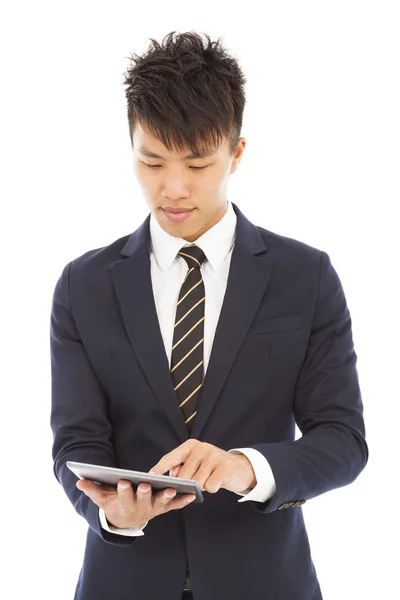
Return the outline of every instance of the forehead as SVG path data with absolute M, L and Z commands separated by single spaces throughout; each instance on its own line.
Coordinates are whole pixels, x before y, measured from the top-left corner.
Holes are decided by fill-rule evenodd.
M 204 158 L 216 155 L 225 149 L 227 142 L 225 141 L 217 147 L 211 144 L 209 146 L 198 152 L 193 152 L 187 147 L 182 150 L 170 150 L 164 145 L 162 141 L 155 137 L 148 131 L 142 128 L 142 126 L 138 123 L 135 128 L 133 136 L 133 144 L 136 151 L 142 155 L 151 158 L 164 159 L 168 157 L 172 158 L 177 157 L 185 160 L 189 159 Z

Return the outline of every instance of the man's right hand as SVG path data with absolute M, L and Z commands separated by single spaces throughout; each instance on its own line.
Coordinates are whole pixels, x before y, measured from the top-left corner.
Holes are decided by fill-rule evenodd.
M 180 509 L 186 506 L 195 499 L 195 494 L 186 494 L 176 497 L 176 491 L 172 487 L 153 493 L 150 483 L 140 483 L 135 493 L 130 482 L 125 480 L 120 480 L 117 487 L 100 486 L 89 480 L 77 480 L 76 486 L 82 491 L 98 506 L 103 509 L 110 525 L 119 528 L 139 528 L 144 523 L 161 514 L 174 510 Z

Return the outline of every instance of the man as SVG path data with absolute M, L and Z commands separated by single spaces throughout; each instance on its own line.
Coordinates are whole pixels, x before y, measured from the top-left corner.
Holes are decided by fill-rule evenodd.
M 188 597 L 198 600 L 318 600 L 322 598 L 310 551 L 301 505 L 314 497 L 352 482 L 364 468 L 368 457 L 350 316 L 341 283 L 326 253 L 252 224 L 236 205 L 227 200 L 228 177 L 236 171 L 247 143 L 240 135 L 245 98 L 243 73 L 219 43 L 205 43 L 197 33 L 172 33 L 142 56 L 134 58 L 126 76 L 129 125 L 135 172 L 151 213 L 137 230 L 105 247 L 87 252 L 66 265 L 55 288 L 51 319 L 53 457 L 55 473 L 75 508 L 88 522 L 87 546 L 75 596 L 78 600 L 178 599 Z M 197 479 L 204 496 L 204 503 L 190 503 L 194 495 L 173 496 L 172 488 L 156 492 L 142 482 L 134 492 L 130 483 L 122 479 L 116 490 L 78 479 L 64 464 L 70 460 Z M 295 441 L 295 422 L 303 435 Z

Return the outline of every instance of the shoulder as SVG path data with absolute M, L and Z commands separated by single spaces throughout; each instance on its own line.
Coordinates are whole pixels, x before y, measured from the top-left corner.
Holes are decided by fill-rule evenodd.
M 114 241 L 108 245 L 94 249 L 89 250 L 83 254 L 71 260 L 70 264 L 73 270 L 78 270 L 93 269 L 110 266 L 121 259 L 121 252 L 130 236 L 130 233 Z
M 63 268 L 58 282 L 58 286 L 63 284 L 67 286 L 79 284 L 89 284 L 89 282 L 102 281 L 104 275 L 108 273 L 113 264 L 120 261 L 122 258 L 121 252 L 131 234 L 128 234 L 120 238 L 105 246 L 89 250 L 82 254 L 70 260 Z
M 282 235 L 259 226 L 256 226 L 264 242 L 267 249 L 268 255 L 272 260 L 289 265 L 305 268 L 312 266 L 320 267 L 322 255 L 328 256 L 324 251 L 305 242 L 297 239 Z
M 122 258 L 121 252 L 130 236 L 130 233 L 104 246 L 90 250 L 74 258 L 66 266 L 70 268 L 70 272 L 77 276 L 81 275 L 86 276 L 90 276 L 90 274 L 99 273 L 106 271 L 115 263 L 120 261 Z

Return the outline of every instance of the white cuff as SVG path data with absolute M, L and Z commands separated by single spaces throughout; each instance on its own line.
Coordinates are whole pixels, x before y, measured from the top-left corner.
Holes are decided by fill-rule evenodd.
M 147 525 L 148 521 L 146 521 L 144 525 L 140 528 L 123 528 L 125 529 L 115 527 L 108 524 L 107 521 L 104 510 L 99 507 L 99 517 L 102 528 L 111 533 L 127 536 L 144 536 L 143 529 Z
M 253 448 L 237 448 L 229 450 L 229 452 L 244 454 L 251 463 L 255 473 L 257 485 L 251 490 L 236 494 L 243 496 L 238 502 L 249 500 L 260 502 L 264 502 L 276 493 L 276 484 L 272 470 L 268 461 L 261 452 Z

